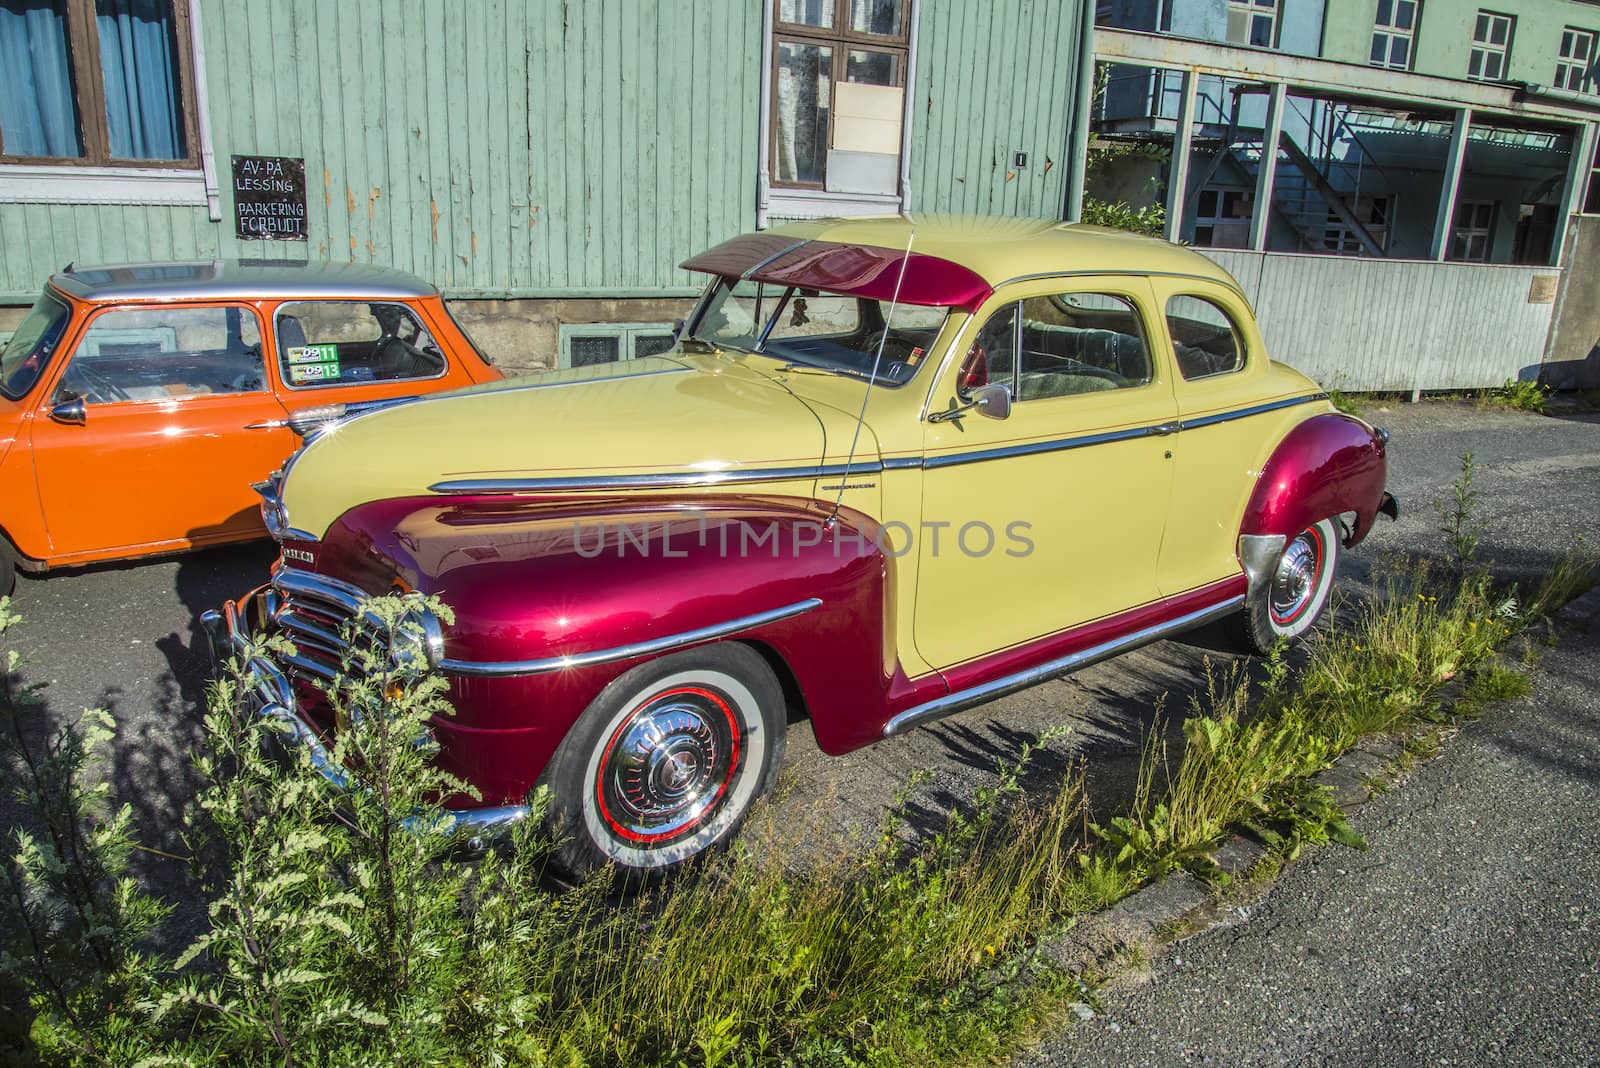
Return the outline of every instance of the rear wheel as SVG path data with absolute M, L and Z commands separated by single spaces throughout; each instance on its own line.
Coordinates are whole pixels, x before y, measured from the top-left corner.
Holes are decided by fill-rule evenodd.
M 1338 523 L 1333 519 L 1326 519 L 1308 528 L 1289 540 L 1269 578 L 1251 591 L 1240 621 L 1244 643 L 1256 652 L 1266 654 L 1280 640 L 1296 640 L 1309 631 L 1319 619 L 1329 602 L 1340 551 Z
M 633 875 L 656 879 L 730 842 L 755 800 L 770 789 L 784 746 L 786 717 L 781 686 L 764 659 L 744 645 L 726 644 L 685 651 L 638 666 L 612 682 L 579 718 L 543 777 L 552 790 L 551 829 L 558 839 L 561 865 L 576 875 L 611 862 Z

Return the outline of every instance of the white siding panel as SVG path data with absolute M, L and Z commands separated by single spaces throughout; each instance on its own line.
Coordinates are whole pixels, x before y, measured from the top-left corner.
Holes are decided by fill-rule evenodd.
M 1464 389 L 1497 385 L 1541 365 L 1554 304 L 1528 302 L 1534 278 L 1559 274 L 1553 268 L 1387 260 L 1198 249 L 1236 276 L 1255 309 L 1270 356 L 1297 368 L 1329 387 L 1350 390 Z

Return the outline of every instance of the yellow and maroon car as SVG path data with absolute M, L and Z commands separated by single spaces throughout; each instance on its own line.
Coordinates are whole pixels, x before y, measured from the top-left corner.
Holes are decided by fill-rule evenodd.
M 353 418 L 300 451 L 268 494 L 265 513 L 284 550 L 270 585 L 208 620 L 223 651 L 247 631 L 282 631 L 299 649 L 283 666 L 253 662 L 263 706 L 313 746 L 333 728 L 321 690 L 338 672 L 341 629 L 363 597 L 399 590 L 436 594 L 454 609 L 452 626 L 424 619 L 430 663 L 450 680 L 457 716 L 436 724 L 444 764 L 483 793 L 457 819 L 478 830 L 523 817 L 528 790 L 548 783 L 567 864 L 662 873 L 726 841 L 775 774 L 788 724 L 807 717 L 822 750 L 840 754 L 1123 651 L 1228 616 L 1256 649 L 1306 633 L 1326 605 L 1340 551 L 1366 537 L 1378 513 L 1397 510 L 1385 489 L 1385 434 L 1333 408 L 1315 382 L 1269 359 L 1238 283 L 1206 258 L 1173 245 L 1100 229 L 1032 220 L 888 219 L 801 224 L 735 238 L 684 263 L 710 279 L 674 350 L 658 357 L 493 386 Z
M 402 272 L 363 265 L 325 265 L 264 261 L 201 261 L 68 269 L 51 277 L 35 306 L 0 351 L 0 595 L 11 592 L 15 566 L 31 571 L 158 554 L 265 536 L 252 483 L 264 479 L 296 449 L 301 432 L 354 409 L 502 378 L 455 325 L 434 286 Z

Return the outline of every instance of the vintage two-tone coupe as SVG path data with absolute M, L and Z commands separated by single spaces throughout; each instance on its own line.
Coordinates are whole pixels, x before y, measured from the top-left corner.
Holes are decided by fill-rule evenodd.
M 333 729 L 322 690 L 339 668 L 342 628 L 365 596 L 419 590 L 452 606 L 454 624 L 421 618 L 430 664 L 448 678 L 457 715 L 436 724 L 442 762 L 483 794 L 456 813 L 474 831 L 522 817 L 530 788 L 548 784 L 565 863 L 578 870 L 606 862 L 657 875 L 725 842 L 773 779 L 788 727 L 807 718 L 823 751 L 840 754 L 1154 640 L 1230 616 L 1254 649 L 1305 634 L 1326 606 L 1339 556 L 1396 506 L 1385 490 L 1385 434 L 1333 408 L 1313 381 L 1269 359 L 1238 283 L 1202 255 L 1159 241 L 1089 227 L 1028 220 L 887 219 L 795 225 L 734 238 L 683 264 L 710 278 L 674 349 L 661 356 L 485 387 L 351 418 L 314 438 L 267 488 L 264 510 L 283 552 L 270 584 L 209 619 L 220 649 L 238 649 L 240 634 L 270 630 L 289 635 L 298 651 L 284 663 L 251 662 L 262 707 L 315 747 Z

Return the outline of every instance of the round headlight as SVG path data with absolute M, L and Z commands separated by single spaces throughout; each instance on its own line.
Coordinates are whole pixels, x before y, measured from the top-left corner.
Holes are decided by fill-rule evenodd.
M 392 633 L 390 651 L 392 665 L 399 672 L 421 674 L 438 667 L 443 658 L 443 637 L 441 623 L 432 612 L 420 607 L 410 610 L 402 617 Z

